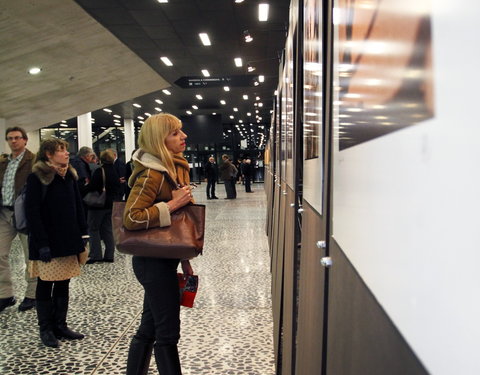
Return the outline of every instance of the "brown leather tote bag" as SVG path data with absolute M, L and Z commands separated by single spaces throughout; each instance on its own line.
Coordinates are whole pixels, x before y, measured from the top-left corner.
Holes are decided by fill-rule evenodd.
M 122 253 L 146 257 L 178 259 L 190 259 L 195 257 L 202 253 L 204 241 L 205 215 L 205 205 L 190 204 L 179 209 L 171 214 L 171 225 L 167 227 L 157 227 L 145 230 L 127 230 L 123 225 L 123 215 L 126 202 L 114 202 L 112 212 L 112 222 L 115 244 L 118 251 Z

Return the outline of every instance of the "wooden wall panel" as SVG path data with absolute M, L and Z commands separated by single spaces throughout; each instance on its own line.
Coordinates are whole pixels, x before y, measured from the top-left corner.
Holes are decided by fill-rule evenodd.
M 320 265 L 320 260 L 324 255 L 324 250 L 317 247 L 316 241 L 325 239 L 325 224 L 322 217 L 305 201 L 303 207 L 302 231 L 299 290 L 298 326 L 297 341 L 296 368 L 295 375 L 315 375 L 321 373 L 322 363 L 322 352 L 323 348 L 322 341 L 323 334 L 325 269 Z M 334 375 L 339 375 L 342 373 L 338 373 Z

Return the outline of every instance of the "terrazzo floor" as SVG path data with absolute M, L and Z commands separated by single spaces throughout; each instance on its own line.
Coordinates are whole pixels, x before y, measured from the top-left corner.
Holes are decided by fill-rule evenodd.
M 224 200 L 225 194 L 223 185 L 218 185 L 217 194 L 219 200 L 206 200 L 204 183 L 193 192 L 197 203 L 206 204 L 207 219 L 204 254 L 191 262 L 195 272 L 199 277 L 199 288 L 194 308 L 181 307 L 182 329 L 179 350 L 184 375 L 274 375 L 273 328 L 271 311 L 269 257 L 265 228 L 266 202 L 262 184 L 253 184 L 254 194 L 245 193 L 242 185 L 237 185 L 238 196 L 236 200 Z M 44 347 L 40 342 L 35 311 L 19 312 L 16 305 L 0 312 L 0 375 L 20 375 L 125 374 L 128 345 L 139 323 L 143 296 L 143 290 L 133 275 L 130 257 L 116 252 L 115 262 L 86 265 L 82 276 L 71 280 L 69 322 L 71 327 L 86 335 L 82 341 L 62 341 L 59 349 Z M 15 294 L 20 301 L 24 294 L 23 262 L 18 243 L 16 239 L 12 250 L 11 265 L 15 282 Z M 149 374 L 158 374 L 152 357 Z

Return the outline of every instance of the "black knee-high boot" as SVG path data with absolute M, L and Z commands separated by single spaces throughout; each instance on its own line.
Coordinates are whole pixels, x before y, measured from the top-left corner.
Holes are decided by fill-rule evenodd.
M 127 366 L 127 371 L 126 375 L 147 375 L 153 349 L 153 342 L 146 342 L 139 339 L 133 336 L 130 346 L 128 355 Z
M 40 337 L 42 342 L 45 346 L 52 347 L 59 347 L 59 343 L 53 332 L 54 320 L 54 308 L 52 300 L 37 300 L 37 306 L 36 308 L 40 330 Z
M 154 350 L 157 367 L 158 370 L 161 375 L 182 375 L 179 357 L 178 352 L 177 345 L 164 345 L 160 346 L 155 344 Z
M 53 298 L 54 304 L 54 312 L 55 322 L 53 330 L 54 333 L 57 338 L 64 338 L 72 340 L 79 339 L 83 339 L 84 335 L 80 333 L 72 331 L 67 325 L 66 321 L 69 303 L 69 296 L 56 296 Z

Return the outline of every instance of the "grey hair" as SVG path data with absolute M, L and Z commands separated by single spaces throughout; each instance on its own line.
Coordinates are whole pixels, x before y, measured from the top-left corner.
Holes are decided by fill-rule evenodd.
M 95 154 L 94 153 L 93 149 L 87 146 L 83 146 L 78 150 L 77 155 L 79 157 L 85 157 L 91 154 Z

